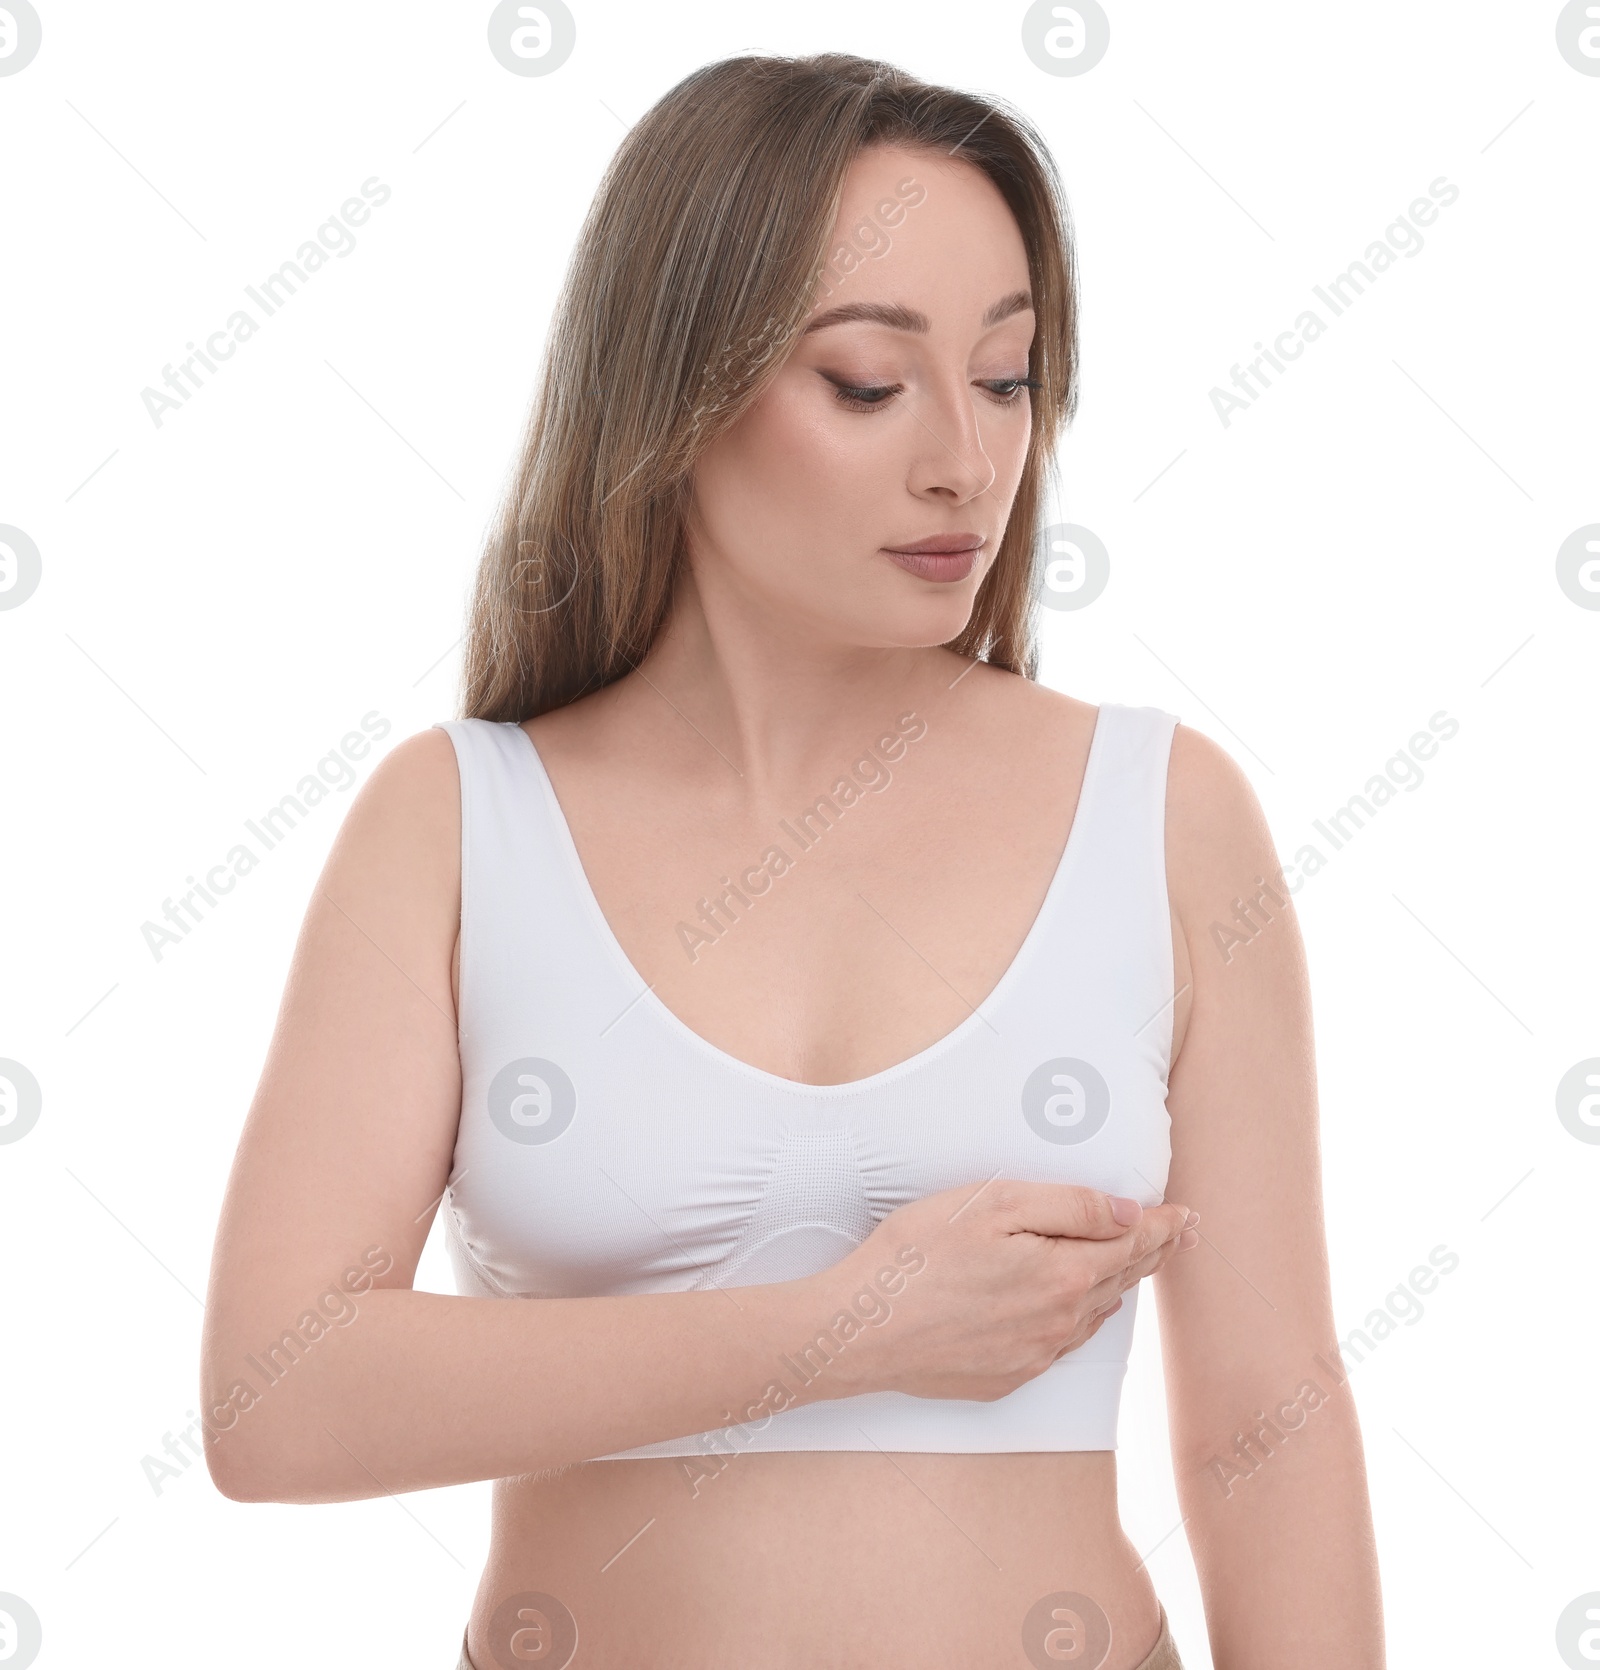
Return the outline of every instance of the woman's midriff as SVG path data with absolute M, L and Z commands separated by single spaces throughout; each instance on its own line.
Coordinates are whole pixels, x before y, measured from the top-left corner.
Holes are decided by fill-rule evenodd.
M 740 1453 L 720 1459 L 595 1461 L 557 1473 L 496 1482 L 491 1550 L 470 1619 L 469 1644 L 475 1670 L 566 1662 L 558 1648 L 567 1622 L 542 1599 L 520 1605 L 515 1596 L 548 1597 L 569 1614 L 581 1648 L 576 1663 L 594 1670 L 645 1664 L 657 1670 L 918 1670 L 958 1664 L 965 1670 L 1006 1670 L 1075 1660 L 1094 1636 L 1096 1607 L 1110 1626 L 1110 1652 L 1082 1657 L 1100 1670 L 1133 1670 L 1151 1650 L 1159 1632 L 1159 1607 L 1151 1580 L 1117 1519 L 1114 1451 L 975 1454 L 805 1451 Z

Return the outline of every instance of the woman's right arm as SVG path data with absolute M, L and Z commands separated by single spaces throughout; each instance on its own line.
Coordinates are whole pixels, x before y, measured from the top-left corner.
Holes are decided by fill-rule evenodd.
M 796 1403 L 886 1388 L 944 1397 L 996 1397 L 1041 1371 L 1061 1348 L 1086 1339 L 1118 1292 L 1171 1255 L 1183 1210 L 1151 1208 L 1131 1227 L 1116 1222 L 1106 1196 L 1065 1186 L 997 1183 L 957 1215 L 970 1191 L 928 1197 L 890 1215 L 848 1259 L 810 1279 L 726 1290 L 514 1301 L 414 1292 L 410 1283 L 451 1168 L 460 1104 L 455 962 L 460 909 L 460 792 L 453 743 L 437 728 L 402 741 L 375 769 L 349 809 L 305 916 L 262 1075 L 239 1142 L 215 1243 L 202 1345 L 201 1386 L 208 1469 L 221 1492 L 237 1500 L 333 1501 L 523 1474 L 724 1425 L 779 1377 L 779 1356 L 803 1350 L 909 1244 L 927 1261 L 908 1289 L 916 1303 L 890 1301 L 899 1325 L 867 1328 L 862 1343 L 793 1397 Z

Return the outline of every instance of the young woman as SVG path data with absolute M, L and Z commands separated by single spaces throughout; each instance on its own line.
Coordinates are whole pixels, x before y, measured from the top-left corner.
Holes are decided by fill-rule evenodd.
M 1334 1339 L 1320 1207 L 1310 1006 L 1300 937 L 1260 807 L 1229 756 L 1158 708 L 1087 703 L 1038 686 L 1032 635 L 1046 468 L 1076 392 L 1076 312 L 1070 234 L 1054 168 L 1033 129 L 1004 108 L 850 56 L 730 59 L 689 76 L 631 131 L 601 187 L 570 270 L 525 448 L 472 605 L 464 717 L 406 739 L 382 761 L 350 810 L 310 907 L 218 1231 L 202 1367 L 211 1473 L 233 1499 L 312 1503 L 495 1479 L 493 1544 L 462 1646 L 462 1666 L 597 1666 L 1170 1669 L 1180 1663 L 1160 1600 L 1118 1521 L 1113 1448 L 1138 1281 L 1156 1271 L 1177 1477 L 1218 1670 L 1372 1670 L 1383 1662 L 1376 1567 L 1355 1411 L 1320 1362 Z M 441 1196 L 459 1297 L 409 1286 Z M 337 1293 L 337 1326 L 307 1307 Z

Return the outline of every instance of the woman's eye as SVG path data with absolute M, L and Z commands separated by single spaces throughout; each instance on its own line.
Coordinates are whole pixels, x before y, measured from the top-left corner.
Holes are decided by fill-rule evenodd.
M 1043 386 L 1039 381 L 1028 377 L 989 380 L 984 386 L 988 388 L 1002 404 L 1010 405 L 1020 403 L 1023 389 L 1038 390 Z
M 874 410 L 884 405 L 891 396 L 901 391 L 901 385 L 858 386 L 838 384 L 836 388 L 836 398 L 845 405 L 864 410 Z
M 852 385 L 835 383 L 835 399 L 854 410 L 868 411 L 880 409 L 895 395 L 903 391 L 903 385 Z M 1037 380 L 1025 377 L 986 380 L 980 384 L 998 404 L 1009 406 L 1021 403 L 1024 389 L 1039 390 L 1043 385 Z

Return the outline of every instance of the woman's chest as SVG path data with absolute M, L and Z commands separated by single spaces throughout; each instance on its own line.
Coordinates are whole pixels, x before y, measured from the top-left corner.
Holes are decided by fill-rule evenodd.
M 502 1292 L 623 1292 L 803 1275 L 833 1262 L 899 1204 L 996 1175 L 1081 1184 L 1154 1202 L 1163 1193 L 1169 1150 L 1165 1100 L 1174 1011 L 1172 922 L 1162 873 L 1159 754 L 1130 746 L 1147 731 L 1114 711 L 1109 745 L 1081 798 L 1023 818 L 1005 794 L 980 795 L 981 807 L 945 804 L 933 823 L 909 793 L 875 830 L 871 802 L 781 818 L 770 843 L 745 827 L 644 826 L 612 814 L 603 833 L 568 824 L 548 783 L 483 772 L 488 787 L 467 806 L 460 1008 L 463 1091 L 452 1188 L 463 1258 Z M 1009 807 L 1018 826 L 1010 839 L 984 808 Z M 472 733 L 497 749 L 511 728 Z M 706 866 L 727 850 L 749 858 Z
M 879 794 L 841 783 L 828 792 L 732 817 L 705 806 L 660 804 L 649 839 L 613 819 L 589 818 L 576 832 L 590 889 L 623 954 L 662 1004 L 692 1030 L 729 1054 L 779 1076 L 814 1084 L 835 1084 L 866 1077 L 918 1053 L 983 1008 L 1028 939 L 1058 870 L 1075 813 L 1076 785 L 1060 782 L 1028 801 L 1022 784 L 1003 782 L 952 793 L 949 786 L 892 780 Z
M 590 886 L 620 949 L 659 1002 L 694 1032 L 737 1059 L 782 1077 L 820 1086 L 862 1079 L 912 1057 L 986 1009 L 1038 925 L 1075 827 L 1076 795 L 1058 789 L 1041 802 L 999 801 L 952 816 L 948 807 L 833 803 L 732 832 L 690 821 L 646 846 L 604 826 L 590 830 L 583 857 Z M 1188 955 L 1175 915 L 1169 914 L 1167 936 L 1174 979 L 1167 992 L 1174 1042 L 1180 1042 L 1188 1021 Z M 1068 925 L 1049 940 L 1054 954 L 1073 960 L 1088 954 Z M 1138 921 L 1129 920 L 1126 956 L 1146 956 Z
M 1108 962 L 1097 946 L 1108 925 L 1085 920 L 1084 956 L 1064 955 L 1053 911 L 990 996 L 934 1039 L 874 1072 L 833 1083 L 801 1082 L 770 1072 L 695 1031 L 653 991 L 630 980 L 619 958 L 500 959 L 492 997 L 482 980 L 468 979 L 461 1042 L 463 1093 L 452 1180 L 454 1256 L 464 1290 L 548 1294 L 655 1291 L 797 1279 L 833 1265 L 896 1208 L 939 1191 L 1005 1178 L 1076 1184 L 1153 1202 L 1162 1198 L 1170 1155 L 1162 971 L 1147 949 Z M 505 945 L 547 945 L 568 935 L 502 922 Z

